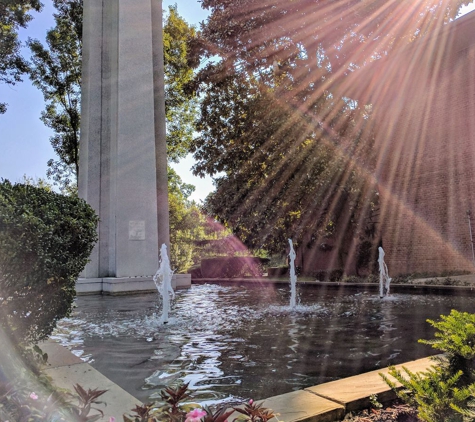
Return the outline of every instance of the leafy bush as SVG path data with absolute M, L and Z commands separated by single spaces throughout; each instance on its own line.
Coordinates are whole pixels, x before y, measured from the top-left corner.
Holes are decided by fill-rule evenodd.
M 447 368 L 450 373 L 454 374 L 460 371 L 462 372 L 462 379 L 465 385 L 475 382 L 475 314 L 471 314 L 466 312 L 461 313 L 453 309 L 448 316 L 441 315 L 441 321 L 428 320 L 429 323 L 438 330 L 434 335 L 435 339 L 429 340 L 419 340 L 419 342 L 430 345 L 434 348 L 445 352 L 448 366 Z
M 417 407 L 419 419 L 429 422 L 462 422 L 468 420 L 475 420 L 475 414 L 472 403 L 475 395 L 475 315 L 463 312 L 452 310 L 449 316 L 441 316 L 441 321 L 427 320 L 436 329 L 435 340 L 419 340 L 419 342 L 432 345 L 435 349 L 443 351 L 446 355 L 433 357 L 437 364 L 433 366 L 427 371 L 419 373 L 413 373 L 403 366 L 403 372 L 391 367 L 388 373 L 402 385 L 402 390 L 398 390 L 396 384 L 387 377 L 381 374 L 383 378 L 402 400 Z
M 13 185 L 8 181 L 1 181 L 0 186 L 0 326 L 16 345 L 22 346 L 43 340 L 51 333 L 57 321 L 69 314 L 75 293 L 75 281 L 86 264 L 97 237 L 96 230 L 98 219 L 93 210 L 84 200 L 72 196 L 67 197 L 32 186 L 17 184 Z

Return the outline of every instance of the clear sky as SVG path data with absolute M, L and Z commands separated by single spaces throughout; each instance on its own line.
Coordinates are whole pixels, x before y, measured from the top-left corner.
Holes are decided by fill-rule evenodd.
M 13 182 L 20 181 L 24 175 L 35 178 L 46 178 L 47 160 L 56 157 L 49 141 L 52 131 L 39 120 L 40 114 L 44 107 L 43 96 L 37 88 L 33 87 L 26 76 L 23 82 L 13 86 L 0 85 L 0 102 L 6 102 L 8 106 L 6 114 L 0 115 L 0 178 L 8 179 Z M 20 35 L 22 40 L 32 37 L 43 41 L 47 30 L 55 25 L 52 15 L 55 10 L 51 0 L 42 0 L 44 7 L 42 12 L 35 14 L 27 29 L 22 29 Z M 177 165 L 173 166 L 185 182 L 196 186 L 196 190 L 190 199 L 203 200 L 214 188 L 210 177 L 203 179 L 192 175 L 190 169 L 194 162 L 192 157 L 188 156 Z M 207 12 L 201 8 L 197 0 L 163 0 L 163 8 L 167 9 L 169 5 L 177 3 L 179 13 L 185 20 L 191 24 L 197 25 L 207 17 Z M 24 55 L 28 56 L 28 50 L 24 49 Z
M 6 178 L 13 182 L 21 180 L 24 174 L 36 178 L 46 178 L 47 160 L 55 158 L 55 154 L 50 145 L 49 138 L 52 134 L 51 130 L 44 126 L 39 118 L 44 106 L 42 94 L 25 78 L 24 82 L 13 86 L 0 85 L 0 101 L 8 103 L 8 109 L 6 114 L 0 116 L 0 178 Z M 21 31 L 21 37 L 24 41 L 29 37 L 36 38 L 43 40 L 47 29 L 51 28 L 54 24 L 52 14 L 54 10 L 51 0 L 43 0 L 44 8 L 42 12 L 34 16 L 27 29 Z M 191 198 L 199 201 L 205 198 L 208 193 L 214 189 L 210 178 L 201 179 L 192 175 L 190 169 L 193 164 L 193 158 L 189 156 L 174 167 L 186 183 L 190 183 L 196 186 L 196 190 Z M 200 8 L 199 0 L 163 0 L 163 6 L 166 10 L 170 4 L 177 4 L 180 15 L 188 22 L 196 25 L 207 18 L 207 12 Z M 475 4 L 464 8 L 463 13 L 474 10 Z M 28 51 L 24 51 L 26 56 Z

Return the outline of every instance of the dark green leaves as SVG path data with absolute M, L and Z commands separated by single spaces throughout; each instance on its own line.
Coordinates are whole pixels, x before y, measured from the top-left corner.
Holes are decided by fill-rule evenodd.
M 75 281 L 84 267 L 97 237 L 96 231 L 97 219 L 93 210 L 82 200 L 74 196 L 67 197 L 32 186 L 17 184 L 12 186 L 7 180 L 0 184 L 0 326 L 16 343 L 24 345 L 37 342 L 45 338 L 50 334 L 58 320 L 69 314 L 75 293 Z

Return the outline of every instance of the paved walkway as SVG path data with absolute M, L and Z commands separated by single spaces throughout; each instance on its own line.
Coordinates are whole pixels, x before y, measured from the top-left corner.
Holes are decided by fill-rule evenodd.
M 115 417 L 117 422 L 123 422 L 122 414 L 131 412 L 129 411 L 141 402 L 99 372 L 90 365 L 86 363 L 58 343 L 51 341 L 40 344 L 41 349 L 48 354 L 48 363 L 44 372 L 52 378 L 53 382 L 57 387 L 67 389 L 74 392 L 74 385 L 79 384 L 86 389 L 90 389 L 109 390 L 97 400 L 104 401 L 106 405 L 93 406 L 99 408 L 104 412 L 104 416 L 101 421 L 109 421 L 111 416 Z

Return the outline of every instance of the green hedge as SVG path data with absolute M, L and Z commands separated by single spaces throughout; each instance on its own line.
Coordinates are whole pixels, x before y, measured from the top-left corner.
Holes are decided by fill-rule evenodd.
M 98 219 L 91 207 L 83 200 L 73 196 L 65 196 L 29 185 L 13 184 L 4 180 L 0 184 L 0 327 L 18 345 L 27 345 L 44 339 L 51 333 L 57 321 L 69 314 L 75 294 L 75 281 L 87 262 L 88 258 L 97 239 L 97 225 Z

